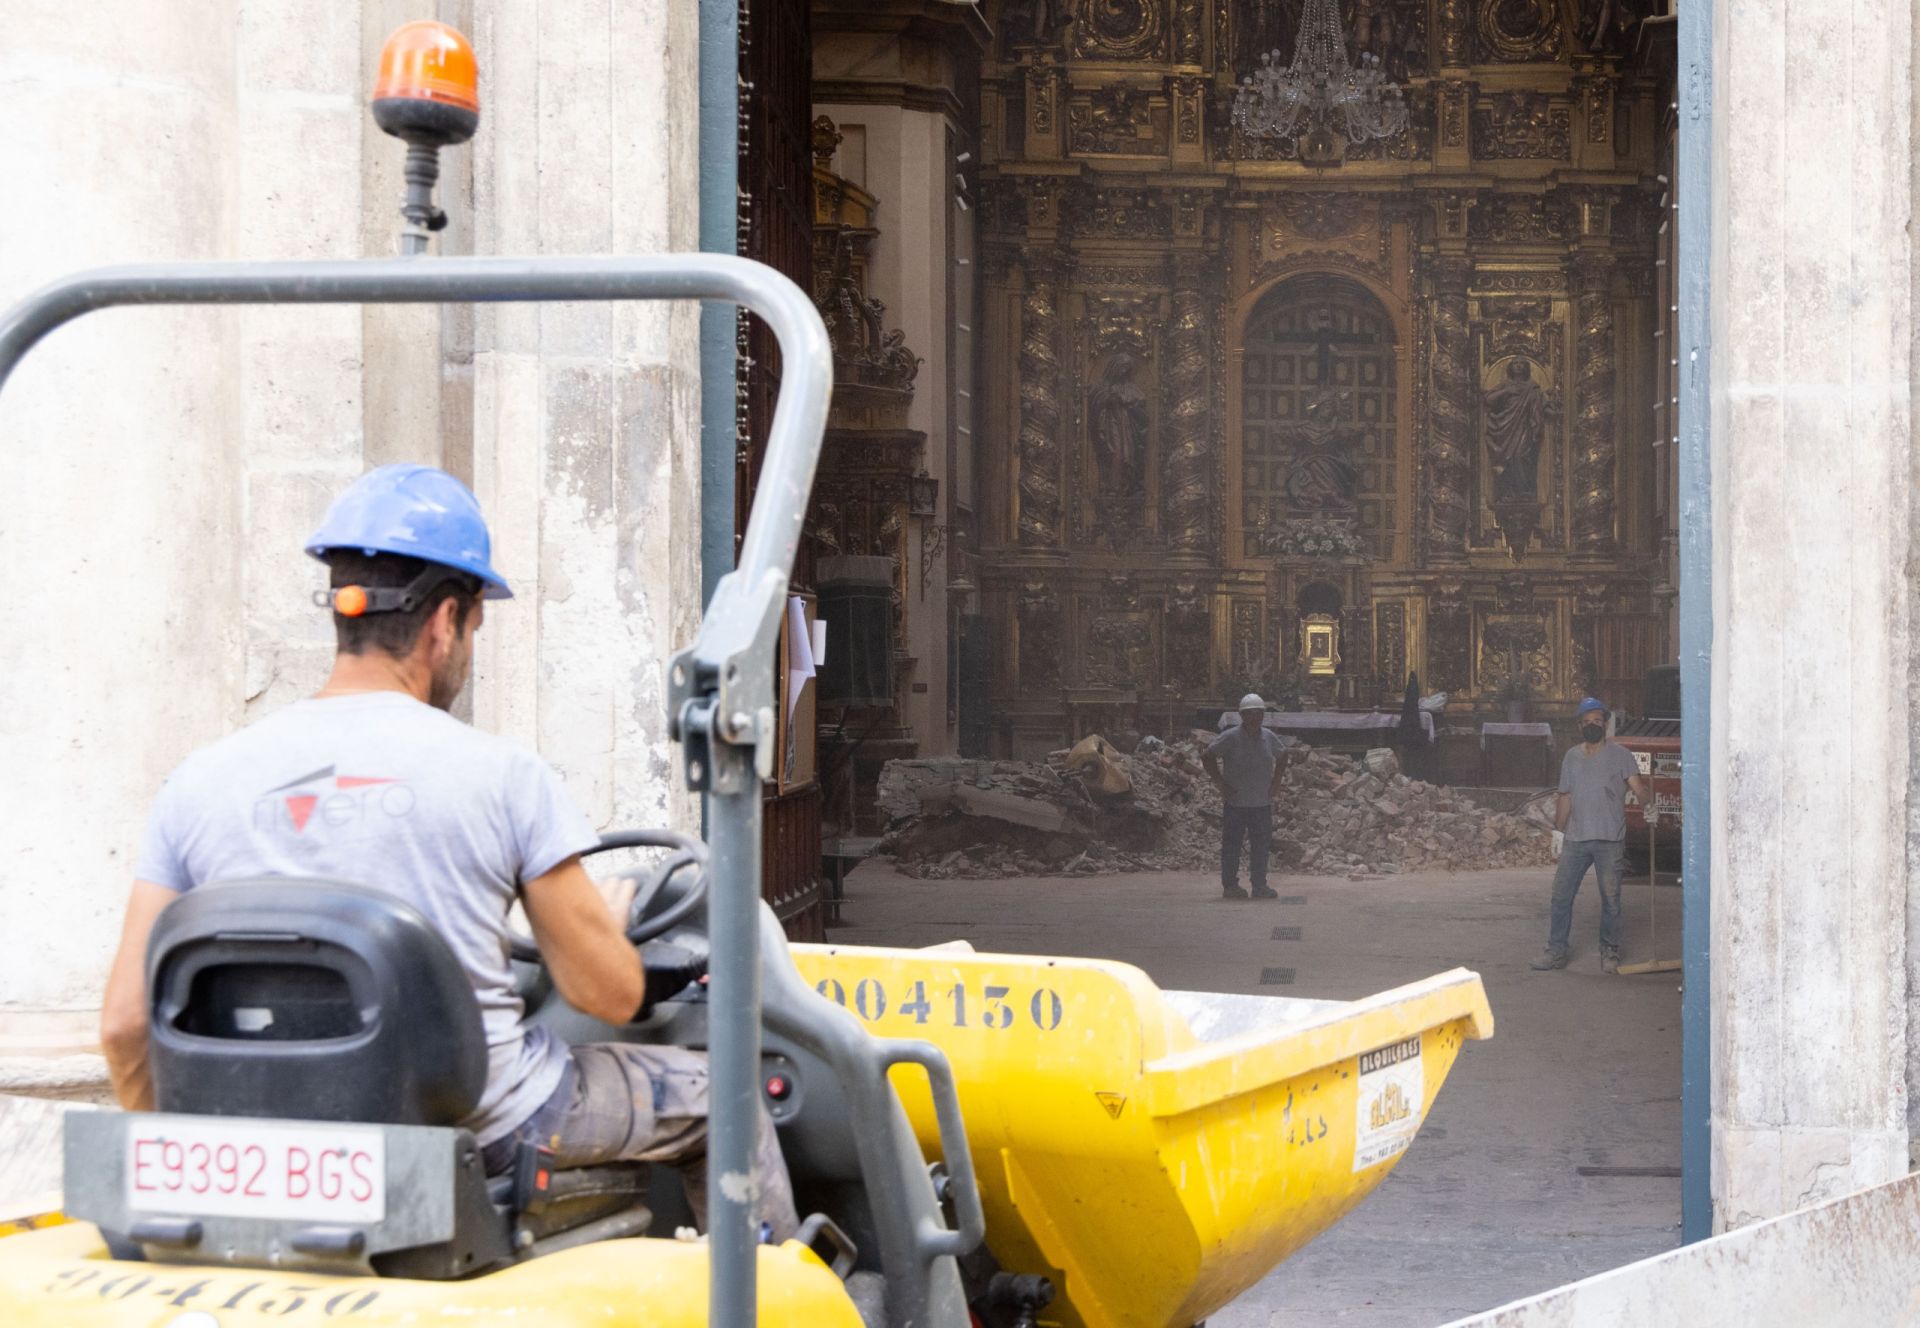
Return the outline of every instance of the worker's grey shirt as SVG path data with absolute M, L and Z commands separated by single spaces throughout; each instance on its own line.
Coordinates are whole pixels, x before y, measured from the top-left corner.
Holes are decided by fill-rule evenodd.
M 1266 807 L 1272 803 L 1271 791 L 1276 766 L 1284 746 L 1278 736 L 1263 729 L 1250 732 L 1237 724 L 1209 744 L 1208 752 L 1218 763 L 1226 785 L 1225 804 L 1231 807 Z
M 186 758 L 155 800 L 136 876 L 179 892 L 217 881 L 263 876 L 335 878 L 389 892 L 420 910 L 453 950 L 476 993 L 489 1050 L 487 1083 L 474 1114 L 463 1123 L 485 1144 L 508 1133 L 533 1114 L 553 1092 L 565 1067 L 566 1047 L 541 1028 L 526 1029 L 509 962 L 507 916 L 521 885 L 598 843 L 591 826 L 551 768 L 528 748 L 473 728 L 405 694 L 384 692 L 297 701 Z
M 1630 779 L 1639 773 L 1636 760 L 1629 750 L 1608 740 L 1596 753 L 1588 754 L 1583 744 L 1576 744 L 1564 757 L 1558 790 L 1571 798 L 1571 813 L 1564 832 L 1568 840 L 1625 840 L 1626 832 L 1624 796 Z

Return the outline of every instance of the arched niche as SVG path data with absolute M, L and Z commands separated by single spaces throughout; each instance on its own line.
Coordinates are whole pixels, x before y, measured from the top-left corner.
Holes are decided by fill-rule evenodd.
M 1407 450 L 1410 374 L 1401 319 L 1369 285 L 1346 273 L 1316 271 L 1289 276 L 1252 296 L 1242 307 L 1232 351 L 1229 385 L 1229 525 L 1237 536 L 1230 555 L 1242 562 L 1292 556 L 1301 543 L 1310 556 L 1365 556 L 1374 561 L 1404 564 L 1410 556 Z M 1294 544 L 1281 538 L 1283 532 L 1305 532 Z M 1327 550 L 1328 529 L 1340 546 Z

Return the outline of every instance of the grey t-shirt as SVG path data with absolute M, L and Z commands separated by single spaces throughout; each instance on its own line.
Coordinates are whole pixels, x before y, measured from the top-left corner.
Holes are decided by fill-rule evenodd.
M 1284 748 L 1279 736 L 1264 729 L 1249 731 L 1238 723 L 1212 741 L 1207 750 L 1218 761 L 1226 787 L 1225 804 L 1232 807 L 1266 807 L 1272 803 L 1271 791 L 1276 765 Z
M 467 1125 L 484 1144 L 505 1135 L 534 1113 L 554 1091 L 564 1070 L 566 1047 L 543 1030 L 522 1028 L 523 1003 L 513 994 L 506 919 L 520 886 L 597 843 L 594 831 L 551 767 L 524 746 L 474 728 L 402 693 L 381 692 L 296 702 L 192 754 L 169 776 L 153 807 L 135 876 L 178 892 L 221 880 L 265 875 L 328 877 L 359 883 L 397 896 L 420 910 L 457 955 L 477 994 L 489 1050 L 488 1082 Z
M 1589 756 L 1579 743 L 1568 751 L 1563 761 L 1558 791 L 1571 797 L 1571 813 L 1564 832 L 1568 840 L 1625 840 L 1626 829 L 1624 797 L 1629 779 L 1640 772 L 1632 752 L 1610 741 Z

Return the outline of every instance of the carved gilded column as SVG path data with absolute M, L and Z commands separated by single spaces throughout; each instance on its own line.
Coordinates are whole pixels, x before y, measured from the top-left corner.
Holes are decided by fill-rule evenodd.
M 1440 63 L 1446 66 L 1464 66 L 1471 63 L 1470 28 L 1473 7 L 1469 0 L 1440 0 L 1438 15 Z
M 1473 349 L 1468 322 L 1468 282 L 1472 263 L 1463 255 L 1440 255 L 1435 264 L 1431 323 L 1433 331 L 1432 375 L 1427 454 L 1428 555 L 1433 561 L 1464 557 L 1468 536 L 1468 491 L 1471 479 L 1472 433 L 1474 410 Z
M 1613 546 L 1615 515 L 1615 388 L 1616 368 L 1612 286 L 1613 256 L 1601 253 L 1576 254 L 1573 265 L 1576 320 L 1572 481 L 1573 485 L 1572 544 L 1575 552 L 1605 552 Z
M 1034 255 L 1027 260 L 1020 324 L 1020 425 L 1017 447 L 1019 470 L 1018 543 L 1024 549 L 1056 549 L 1060 543 L 1062 505 L 1060 483 L 1058 316 L 1058 264 L 1050 258 Z
M 1176 261 L 1176 287 L 1172 295 L 1172 326 L 1167 338 L 1170 440 L 1164 464 L 1162 490 L 1163 524 L 1172 553 L 1197 560 L 1212 549 L 1212 477 L 1214 468 L 1210 381 L 1212 305 L 1204 288 L 1201 262 L 1184 256 Z

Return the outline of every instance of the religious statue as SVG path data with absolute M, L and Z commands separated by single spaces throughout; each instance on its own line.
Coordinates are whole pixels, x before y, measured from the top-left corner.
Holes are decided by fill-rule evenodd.
M 1358 470 L 1353 458 L 1354 445 L 1362 431 L 1343 419 L 1350 394 L 1335 388 L 1320 388 L 1307 399 L 1301 422 L 1284 431 L 1291 449 L 1285 487 L 1292 513 L 1349 513 L 1355 510 Z
M 1137 363 L 1133 355 L 1124 351 L 1115 354 L 1106 365 L 1100 382 L 1089 391 L 1090 430 L 1099 472 L 1101 493 L 1129 497 L 1141 493 L 1146 455 L 1149 418 L 1145 394 L 1132 381 Z
M 1003 28 L 1013 45 L 1052 46 L 1070 20 L 1065 0 L 1011 0 L 1003 16 Z
M 1537 502 L 1537 473 L 1548 417 L 1556 412 L 1545 391 L 1532 379 L 1529 361 L 1517 357 L 1509 362 L 1505 380 L 1484 395 L 1487 446 L 1493 469 L 1493 499 L 1494 503 Z

